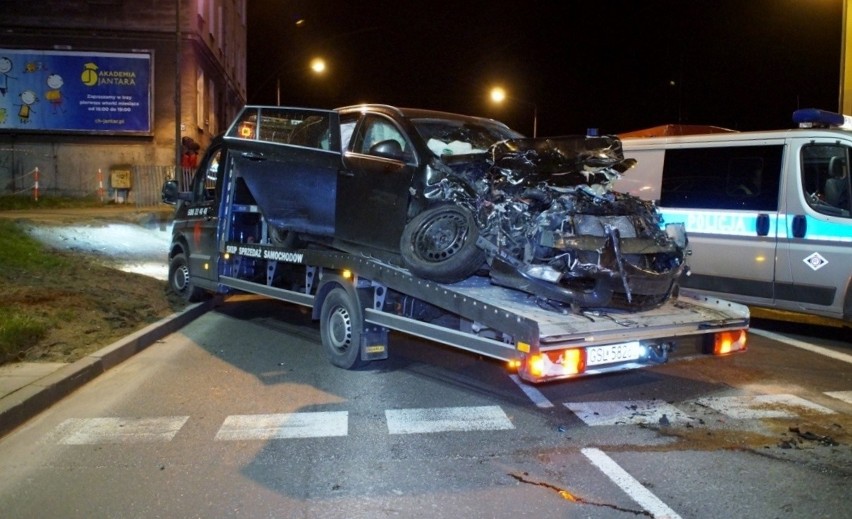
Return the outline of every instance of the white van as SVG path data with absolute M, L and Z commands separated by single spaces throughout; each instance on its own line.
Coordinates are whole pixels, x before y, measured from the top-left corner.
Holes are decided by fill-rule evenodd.
M 615 189 L 657 202 L 666 223 L 685 223 L 691 251 L 689 259 L 690 273 L 681 280 L 681 285 L 724 298 L 754 305 L 823 315 L 852 323 L 852 189 L 849 172 L 852 140 L 852 118 L 812 109 L 794 112 L 794 121 L 801 125 L 798 129 L 776 131 L 738 132 L 636 138 L 621 134 L 625 157 L 637 159 L 638 164 L 615 183 Z

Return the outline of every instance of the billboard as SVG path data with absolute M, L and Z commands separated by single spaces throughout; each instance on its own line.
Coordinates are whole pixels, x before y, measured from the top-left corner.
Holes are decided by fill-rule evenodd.
M 124 53 L 6 49 L 0 48 L 0 132 L 17 131 L 95 132 L 145 134 L 152 132 L 152 58 L 150 53 Z

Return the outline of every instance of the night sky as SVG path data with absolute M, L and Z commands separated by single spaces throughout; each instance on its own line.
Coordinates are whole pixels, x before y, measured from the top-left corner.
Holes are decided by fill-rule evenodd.
M 604 133 L 617 133 L 669 123 L 716 125 L 741 130 L 791 128 L 791 112 L 798 107 L 814 107 L 837 111 L 839 90 L 842 0 L 667 0 L 457 1 L 252 0 L 248 1 L 248 103 L 276 104 L 276 77 L 280 77 L 281 105 L 329 108 L 365 102 L 432 109 L 498 118 L 526 135 L 532 133 L 534 106 L 538 111 L 538 136 L 583 133 L 592 126 Z M 513 98 L 498 107 L 489 100 L 488 89 L 499 82 Z M 328 72 L 320 77 L 310 74 L 306 65 L 312 56 L 322 56 L 328 63 Z

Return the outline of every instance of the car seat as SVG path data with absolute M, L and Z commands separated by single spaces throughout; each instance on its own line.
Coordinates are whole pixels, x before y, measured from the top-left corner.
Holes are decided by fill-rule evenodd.
M 848 191 L 849 191 L 846 166 L 845 160 L 842 157 L 836 156 L 830 159 L 829 166 L 829 178 L 826 180 L 824 188 L 825 201 L 830 205 L 841 208 L 847 208 L 848 204 Z

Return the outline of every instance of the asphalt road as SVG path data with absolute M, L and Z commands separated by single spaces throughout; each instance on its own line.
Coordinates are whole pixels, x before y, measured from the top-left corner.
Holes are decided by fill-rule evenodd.
M 749 352 L 729 357 L 686 360 L 655 368 L 531 387 L 519 384 L 496 362 L 402 335 L 392 335 L 389 359 L 352 372 L 334 368 L 322 357 L 318 327 L 300 307 L 246 298 L 230 301 L 85 386 L 0 441 L 0 517 L 318 517 L 341 518 L 420 517 L 585 517 L 592 518 L 647 517 L 717 518 L 721 517 L 846 518 L 852 471 L 852 349 L 835 330 L 813 327 L 752 333 Z

